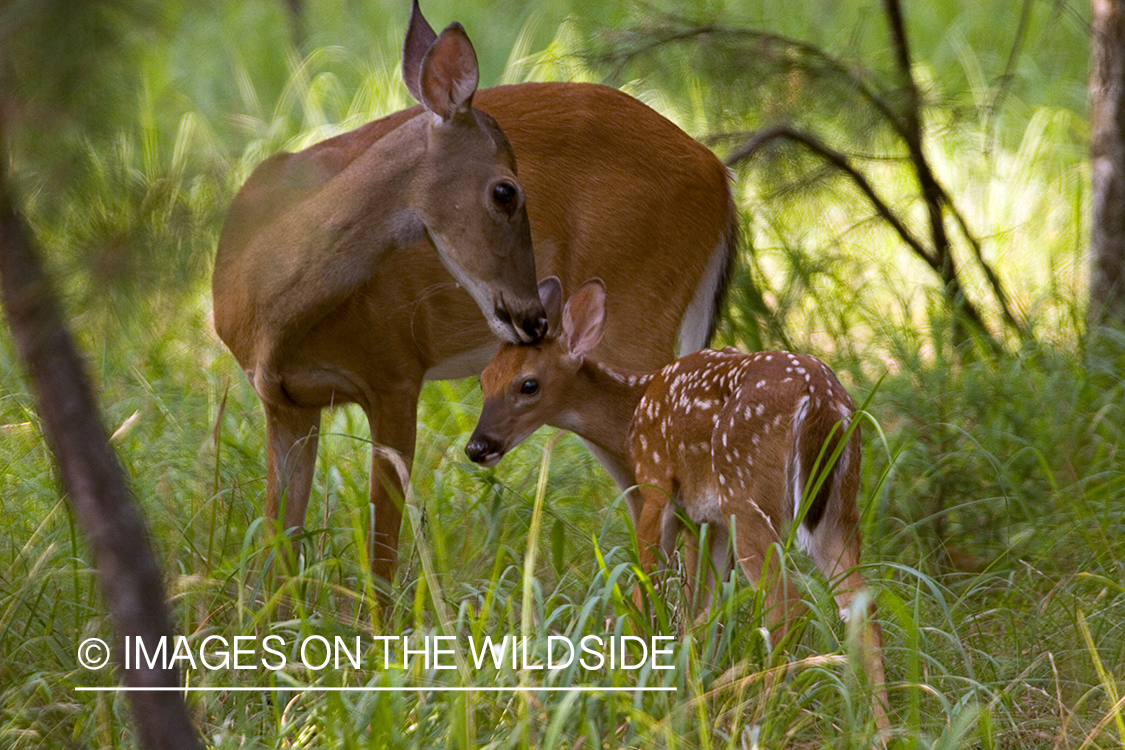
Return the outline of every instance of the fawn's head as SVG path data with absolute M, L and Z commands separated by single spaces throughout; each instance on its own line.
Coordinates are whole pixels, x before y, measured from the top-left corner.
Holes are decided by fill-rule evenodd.
M 568 410 L 573 383 L 587 353 L 599 343 L 604 332 L 605 312 L 605 287 L 599 278 L 586 282 L 563 307 L 561 282 L 555 277 L 548 277 L 539 283 L 539 294 L 549 321 L 548 335 L 539 343 L 531 345 L 503 344 L 480 376 L 484 401 L 480 419 L 466 447 L 466 453 L 473 462 L 486 466 L 495 465 L 506 453 L 544 424 L 569 427 L 560 423 Z

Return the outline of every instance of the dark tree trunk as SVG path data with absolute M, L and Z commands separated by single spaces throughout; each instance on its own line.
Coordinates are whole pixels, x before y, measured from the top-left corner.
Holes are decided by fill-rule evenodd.
M 294 46 L 299 51 L 303 50 L 307 39 L 307 30 L 305 21 L 304 0 L 285 0 L 289 21 L 291 34 Z
M 7 153 L 0 151 L 0 294 L 16 346 L 26 364 L 38 402 L 44 431 L 57 459 L 70 503 L 93 548 L 105 599 L 117 625 L 119 644 L 115 650 L 121 666 L 120 638 L 142 638 L 151 654 L 161 638 L 167 638 L 170 654 L 172 629 L 165 604 L 161 575 L 148 544 L 145 523 L 132 503 L 123 471 L 109 442 L 78 352 L 54 298 L 45 273 L 33 249 L 31 235 L 12 194 L 6 175 Z M 179 691 L 143 691 L 129 693 L 141 747 L 148 749 L 194 750 L 200 746 Z M 126 686 L 136 688 L 176 688 L 180 683 L 175 669 L 136 669 L 120 670 Z
M 1092 0 L 1092 70 L 1090 83 L 1092 206 L 1090 248 L 1090 291 L 1089 322 L 1091 327 L 1103 325 L 1125 327 L 1125 0 Z

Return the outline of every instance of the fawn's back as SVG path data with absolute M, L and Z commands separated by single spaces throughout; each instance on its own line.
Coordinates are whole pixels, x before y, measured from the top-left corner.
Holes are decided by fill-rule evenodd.
M 803 516 L 802 541 L 820 524 L 826 513 L 854 515 L 854 493 L 836 508 L 829 508 L 833 483 L 826 481 L 810 504 L 800 501 L 817 464 L 826 465 L 856 406 L 830 368 L 812 356 L 778 351 L 747 354 L 729 348 L 721 351 L 703 350 L 684 357 L 655 373 L 636 410 L 630 433 L 630 448 L 638 483 L 667 488 L 695 523 L 725 523 L 745 505 L 775 537 L 790 520 Z M 840 455 L 838 466 L 843 473 L 858 466 L 858 429 Z

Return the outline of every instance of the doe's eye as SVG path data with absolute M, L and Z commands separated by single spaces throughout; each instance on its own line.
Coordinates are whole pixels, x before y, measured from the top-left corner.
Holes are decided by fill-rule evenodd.
M 499 182 L 493 188 L 493 200 L 500 208 L 510 213 L 515 210 L 518 193 L 517 188 L 512 184 L 508 182 Z
M 539 389 L 539 383 L 534 379 L 529 378 L 523 381 L 520 386 L 520 393 L 524 395 L 534 395 Z

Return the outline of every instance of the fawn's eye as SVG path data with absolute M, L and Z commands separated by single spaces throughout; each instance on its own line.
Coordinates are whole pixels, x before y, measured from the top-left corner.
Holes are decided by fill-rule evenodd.
M 520 386 L 520 393 L 524 395 L 533 395 L 540 389 L 537 380 L 529 378 L 523 381 Z

